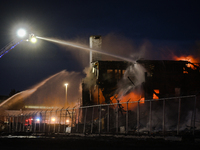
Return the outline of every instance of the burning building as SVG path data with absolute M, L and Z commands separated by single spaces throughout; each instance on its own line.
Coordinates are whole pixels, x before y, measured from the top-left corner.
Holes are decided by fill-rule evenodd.
M 82 96 L 83 106 L 87 105 L 109 103 L 121 102 L 134 101 L 142 101 L 150 99 L 156 99 L 168 97 L 182 96 L 196 94 L 200 91 L 200 86 L 199 88 L 200 80 L 200 67 L 198 63 L 191 63 L 190 61 L 182 60 L 138 60 L 134 63 L 123 61 L 105 61 L 102 57 L 98 59 L 92 59 L 90 71 L 90 76 L 85 78 L 82 84 Z M 100 45 L 102 42 L 98 37 L 96 42 L 100 41 Z M 95 38 L 93 38 L 92 41 L 93 43 Z
M 137 82 L 140 80 L 137 76 L 138 72 L 133 71 L 132 75 L 130 73 L 125 76 L 123 75 L 127 72 L 127 68 L 131 66 L 136 67 L 138 64 L 143 67 L 139 75 L 143 80 L 139 82 L 142 90 L 139 94 L 137 101 L 141 98 L 148 99 L 155 99 L 167 97 L 180 96 L 194 94 L 198 93 L 200 89 L 199 87 L 200 81 L 200 68 L 198 64 L 193 64 L 187 61 L 182 61 L 160 60 L 138 60 L 134 65 L 128 62 L 120 61 L 97 61 L 92 63 L 91 73 L 95 79 L 94 81 L 95 83 L 88 89 L 87 83 L 83 83 L 83 105 L 92 104 L 110 103 L 115 95 L 119 95 L 122 90 L 125 91 L 122 96 L 129 94 L 136 88 L 139 86 Z M 119 89 L 121 84 L 128 84 L 126 89 Z M 115 99 L 119 98 L 119 96 L 116 96 Z M 123 81 L 125 83 L 119 83 Z M 133 87 L 127 87 L 131 85 Z M 128 99 L 125 100 L 128 101 Z
M 189 61 L 183 60 L 138 60 L 134 62 L 122 61 L 113 61 L 109 60 L 109 56 L 105 57 L 105 55 L 90 51 L 90 67 L 87 71 L 87 76 L 83 79 L 82 86 L 82 105 L 87 107 L 75 107 L 80 105 L 79 100 L 75 102 L 81 93 L 78 93 L 80 84 L 82 77 L 79 73 L 63 71 L 45 80 L 31 89 L 18 94 L 2 103 L 0 106 L 6 110 L 5 114 L 10 114 L 3 119 L 9 124 L 8 128 L 11 132 L 11 122 L 16 125 L 15 130 L 22 131 L 28 124 L 35 133 L 38 125 L 38 131 L 58 133 L 62 131 L 66 132 L 101 133 L 101 132 L 108 133 L 122 133 L 133 134 L 142 132 L 150 135 L 153 130 L 158 133 L 162 130 L 164 135 L 166 131 L 173 131 L 177 129 L 177 136 L 180 129 L 188 129 L 188 123 L 190 130 L 195 128 L 195 117 L 197 105 L 196 102 L 197 94 L 200 90 L 200 65 Z M 102 41 L 101 36 L 90 36 L 90 47 L 101 51 L 101 45 Z M 63 80 L 69 87 L 69 92 L 64 85 Z M 19 125 L 23 125 L 23 128 L 16 123 L 20 119 Z M 64 127 L 69 126 L 70 132 Z M 109 104 L 107 105 L 95 105 L 97 104 Z M 44 127 L 48 124 L 48 129 Z M 25 110 L 24 115 L 22 109 Z M 184 99 L 181 103 L 181 98 Z M 34 119 L 34 122 L 29 120 Z M 160 98 L 166 98 L 160 100 Z M 15 109 L 21 110 L 16 111 Z

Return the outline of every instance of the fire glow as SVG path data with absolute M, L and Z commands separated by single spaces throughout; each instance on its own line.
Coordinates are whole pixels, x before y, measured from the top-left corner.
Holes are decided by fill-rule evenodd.
M 187 61 L 194 63 L 198 61 L 192 57 L 194 56 L 188 55 L 190 56 L 183 56 L 185 55 L 178 57 L 179 56 L 174 56 L 175 61 L 176 60 L 180 60 Z
M 123 96 L 119 99 L 119 103 L 130 102 L 139 102 L 140 104 L 144 104 L 144 99 L 145 101 L 144 97 L 143 97 L 139 94 L 133 93 L 135 92 L 131 92 L 128 94 Z M 116 95 L 115 95 L 111 97 L 110 96 L 110 100 L 114 103 L 117 103 L 118 97 L 117 93 Z M 134 103 L 128 107 L 130 107 L 130 109 L 135 109 L 133 108 L 137 107 L 137 103 Z
M 154 90 L 155 93 L 153 93 L 153 99 L 159 99 L 159 97 L 157 96 L 159 94 L 159 89 L 156 89 Z M 155 94 L 155 93 L 157 93 Z M 156 94 L 157 94 L 157 95 Z
M 145 98 L 140 94 L 138 94 L 134 92 L 130 92 L 129 94 L 122 96 L 119 100 L 120 103 L 129 102 L 139 102 L 140 104 L 144 104 L 145 102 Z M 159 95 L 160 92 L 159 89 L 155 89 L 154 92 L 156 93 L 153 93 L 153 99 L 158 99 L 160 98 L 156 95 Z M 111 97 L 110 96 L 110 100 L 114 103 L 117 103 L 118 96 L 117 94 Z M 133 103 L 135 104 L 131 105 L 132 108 L 135 108 L 137 105 L 137 103 Z
M 187 67 L 194 69 L 195 69 L 193 65 L 191 64 L 190 63 L 196 63 L 199 61 L 192 56 L 193 55 L 189 55 L 187 56 L 183 55 L 179 57 L 177 56 L 173 56 L 174 59 L 178 61 L 182 61 L 180 60 L 185 61 L 191 62 L 188 64 L 187 63 Z

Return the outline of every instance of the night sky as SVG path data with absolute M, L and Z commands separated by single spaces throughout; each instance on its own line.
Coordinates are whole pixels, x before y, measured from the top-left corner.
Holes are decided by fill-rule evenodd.
M 16 38 L 16 32 L 18 28 L 23 27 L 29 32 L 42 37 L 50 37 L 68 41 L 74 41 L 89 45 L 89 36 L 94 35 L 102 35 L 105 51 L 120 55 L 127 50 L 128 55 L 131 56 L 137 53 L 137 58 L 152 59 L 171 59 L 171 54 L 182 55 L 194 55 L 198 60 L 200 55 L 200 11 L 198 1 L 184 0 L 174 1 L 164 0 L 125 0 L 121 1 L 113 0 L 103 0 L 99 1 L 91 0 L 60 0 L 56 1 L 18 0 L 0 0 L 0 49 Z M 41 40 L 34 44 L 26 42 L 22 42 L 7 54 L 0 58 L 0 95 L 8 95 L 11 89 L 22 91 L 27 89 L 52 75 L 57 73 L 63 70 L 81 72 L 89 63 L 88 56 L 89 52 L 76 49 Z

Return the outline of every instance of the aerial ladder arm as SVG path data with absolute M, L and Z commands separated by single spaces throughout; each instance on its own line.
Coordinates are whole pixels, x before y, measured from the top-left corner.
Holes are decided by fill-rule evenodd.
M 6 54 L 16 46 L 21 42 L 24 40 L 18 41 L 19 40 L 14 40 L 12 41 L 5 46 L 0 50 L 0 58 L 4 56 Z

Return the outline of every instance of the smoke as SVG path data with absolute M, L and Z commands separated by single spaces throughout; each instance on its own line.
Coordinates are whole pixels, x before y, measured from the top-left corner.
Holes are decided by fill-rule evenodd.
M 120 99 L 127 94 L 133 91 L 136 92 L 136 93 L 141 95 L 142 90 L 141 86 L 142 84 L 145 80 L 144 71 L 145 73 L 145 68 L 141 65 L 137 63 L 130 65 L 126 70 L 124 74 L 122 79 L 118 82 L 118 90 L 117 88 L 116 93 L 120 94 L 118 96 L 119 100 Z M 137 91 L 134 90 L 138 89 L 137 90 Z
M 193 41 L 195 42 L 187 41 L 178 41 L 162 40 L 158 40 L 138 39 L 130 39 L 120 35 L 114 33 L 110 33 L 102 37 L 102 50 L 105 50 L 116 55 L 118 55 L 135 60 L 141 59 L 158 60 L 175 60 L 173 59 L 174 57 L 172 56 L 183 56 L 181 55 L 187 56 L 192 55 L 194 59 L 198 62 L 200 62 L 200 41 Z M 106 60 L 116 60 L 116 58 L 114 58 L 108 57 L 110 58 Z
M 136 44 L 133 39 L 129 39 L 121 35 L 118 35 L 114 33 L 110 33 L 102 37 L 102 50 L 105 50 L 110 53 L 117 55 L 134 60 L 136 60 L 141 59 L 145 57 L 149 49 L 151 49 L 151 43 L 146 40 L 144 40 L 138 44 L 138 43 Z M 108 57 L 104 59 L 111 60 L 119 60 L 119 59 L 112 57 Z
M 136 44 L 135 43 L 132 39 L 129 39 L 123 36 L 112 33 L 102 36 L 102 47 L 99 51 L 99 55 L 101 55 L 102 56 L 100 60 L 107 61 L 116 61 L 114 60 L 121 61 L 128 61 L 133 62 L 136 60 L 144 58 L 150 54 L 149 52 L 152 48 L 152 44 L 147 40 L 144 40 Z M 45 38 L 37 37 L 45 40 L 49 40 L 52 42 L 58 43 L 63 48 L 62 44 L 70 46 L 71 47 L 65 47 L 66 50 L 72 54 L 72 55 L 83 69 L 89 66 L 90 62 L 89 61 L 89 53 L 90 49 L 88 49 L 89 45 L 89 37 L 85 38 L 86 37 L 79 37 L 69 40 L 64 41 L 54 38 Z M 92 51 L 95 53 L 97 50 Z
M 180 118 L 177 116 L 179 115 L 178 110 L 178 104 L 175 99 L 170 99 L 167 104 L 166 102 L 165 111 L 165 131 L 177 131 L 178 121 L 179 123 L 179 132 L 183 131 L 188 132 L 193 130 L 194 112 L 193 108 L 188 106 L 192 105 L 191 104 L 191 99 L 183 99 L 183 105 L 181 105 L 181 107 L 185 107 L 180 111 Z M 151 127 L 153 132 L 156 132 L 163 131 L 163 106 L 162 108 L 163 101 L 152 101 L 152 110 L 151 121 L 150 123 L 149 116 L 150 118 L 149 102 L 147 102 L 141 106 L 140 107 L 140 132 L 147 131 L 149 131 L 151 122 Z M 198 109 L 196 109 L 195 126 L 195 130 L 199 130 L 200 128 L 200 114 Z
M 92 74 L 92 69 L 90 67 L 86 67 L 83 72 L 87 75 L 86 76 L 83 80 L 85 84 L 86 83 L 85 85 L 87 89 L 89 89 L 95 85 L 96 85 L 96 78 L 94 74 L 93 72 Z

